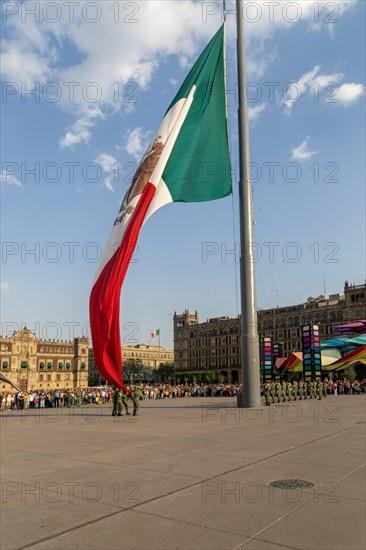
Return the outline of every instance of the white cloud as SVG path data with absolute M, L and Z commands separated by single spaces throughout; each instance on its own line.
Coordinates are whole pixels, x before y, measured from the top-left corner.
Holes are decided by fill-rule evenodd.
M 275 59 L 275 55 L 261 52 L 253 54 L 247 56 L 247 62 L 246 64 L 248 77 L 255 80 L 263 77 L 267 70 L 269 66 Z
M 128 153 L 135 157 L 137 161 L 141 160 L 141 156 L 145 151 L 149 143 L 148 144 L 149 139 L 148 138 L 152 135 L 150 131 L 145 132 L 140 128 L 138 127 L 134 129 L 127 132 L 127 139 L 125 149 Z
M 24 89 L 31 89 L 36 82 L 41 83 L 45 83 L 49 73 L 48 63 L 47 59 L 43 58 L 35 52 L 29 51 L 29 52 L 20 50 L 14 41 L 9 42 L 3 41 L 4 45 L 3 51 L 0 57 L 1 70 L 3 74 L 6 74 L 8 80 L 13 83 L 17 84 L 20 89 L 23 84 Z
M 72 148 L 90 141 L 95 126 L 103 117 L 123 111 L 128 113 L 135 107 L 135 103 L 126 101 L 126 91 L 124 87 L 128 82 L 133 82 L 139 93 L 145 91 L 149 86 L 156 70 L 167 57 L 174 55 L 182 68 L 188 70 L 196 56 L 211 37 L 222 21 L 219 2 L 216 15 L 204 14 L 205 3 L 194 0 L 175 1 L 165 0 L 145 0 L 141 2 L 132 2 L 128 11 L 124 2 L 112 2 L 93 2 L 100 7 L 101 16 L 97 22 L 90 23 L 85 16 L 84 3 L 80 2 L 68 7 L 69 2 L 59 2 L 61 17 L 59 21 L 47 22 L 42 11 L 38 22 L 35 16 L 27 16 L 26 25 L 22 19 L 25 3 L 20 4 L 18 13 L 9 17 L 6 26 L 6 37 L 2 42 L 3 55 L 1 69 L 5 78 L 19 85 L 23 82 L 29 85 L 36 82 L 45 83 L 53 82 L 60 85 L 63 93 L 58 106 L 75 117 L 74 122 L 60 139 L 60 146 Z M 310 7 L 315 3 L 301 0 L 290 4 L 299 6 L 298 18 L 292 7 L 285 11 L 283 5 L 263 1 L 255 2 L 259 9 L 260 19 L 255 23 L 247 23 L 248 53 L 248 67 L 251 75 L 257 78 L 265 72 L 272 59 L 273 54 L 268 54 L 268 42 L 276 32 L 292 30 L 295 25 L 307 22 L 311 30 L 330 29 L 331 25 L 323 23 L 326 16 L 331 20 L 332 14 L 328 1 L 316 2 L 322 25 L 314 25 L 315 9 Z M 336 6 L 333 16 L 339 19 L 342 14 L 356 4 L 356 0 L 339 0 L 330 4 Z M 96 103 L 88 101 L 85 89 L 91 83 L 97 83 L 100 93 Z M 228 44 L 233 52 L 235 45 L 235 17 L 229 16 Z M 42 3 L 34 0 L 27 0 L 26 5 L 27 10 L 42 10 Z M 76 83 L 72 100 L 64 83 Z M 51 17 L 55 17 L 55 7 L 46 12 Z M 251 17 L 255 16 L 251 7 L 247 15 Z M 95 15 L 95 9 L 88 12 L 90 18 Z M 75 49 L 75 55 L 70 55 L 70 48 Z M 235 3 L 229 2 L 227 7 L 232 8 Z M 269 4 L 273 5 L 273 18 Z M 116 17 L 123 26 L 116 24 Z M 70 8 L 73 14 L 73 21 L 70 15 Z
M 7 293 L 9 289 L 10 286 L 8 282 L 0 282 L 0 287 L 1 293 Z
M 118 161 L 111 155 L 106 153 L 102 153 L 94 159 L 94 162 L 101 166 L 104 172 L 110 174 L 114 173 L 118 173 L 118 169 L 119 165 Z M 104 184 L 107 189 L 112 192 L 115 191 L 113 187 L 112 182 L 113 176 L 111 175 L 104 179 Z
M 3 184 L 14 185 L 18 187 L 22 187 L 22 183 L 12 174 L 8 173 L 6 170 L 2 170 L 0 175 L 1 183 Z
M 332 105 L 339 104 L 347 106 L 354 104 L 365 92 L 365 88 L 362 84 L 350 83 L 339 84 L 345 79 L 345 75 L 341 73 L 325 74 L 320 73 L 321 67 L 317 64 L 313 69 L 300 77 L 298 81 L 288 85 L 281 103 L 285 106 L 284 114 L 291 115 L 294 105 L 306 94 L 310 94 L 314 101 L 318 104 L 321 100 L 325 105 Z
M 90 139 L 91 135 L 91 130 L 95 122 L 94 121 L 99 118 L 104 118 L 104 115 L 99 107 L 87 107 L 84 114 L 79 118 L 75 122 L 71 127 L 71 128 L 59 142 L 61 148 L 67 147 L 71 149 L 76 145 L 82 142 L 88 143 Z
M 110 172 L 114 170 L 118 165 L 118 161 L 112 155 L 105 153 L 101 153 L 101 154 L 97 156 L 94 160 L 94 162 L 98 163 L 102 168 L 105 172 Z
M 109 177 L 105 178 L 104 183 L 105 187 L 110 191 L 113 192 L 115 191 L 112 184 L 112 178 L 111 176 L 107 176 Z
M 87 19 L 82 1 L 72 7 L 73 21 L 70 15 L 70 8 L 67 2 L 59 2 L 61 19 L 52 23 L 45 20 L 42 3 L 30 0 L 25 3 L 27 11 L 34 9 L 42 12 L 39 17 L 27 15 L 27 25 L 22 22 L 23 3 L 15 15 L 8 17 L 6 28 L 7 37 L 2 41 L 3 58 L 1 68 L 6 79 L 19 85 L 25 81 L 29 85 L 36 82 L 43 84 L 50 82 L 58 84 L 63 90 L 58 106 L 75 116 L 75 121 L 60 139 L 60 146 L 71 148 L 90 141 L 94 127 L 101 118 L 121 111 L 130 112 L 135 106 L 135 102 L 130 100 L 135 88 L 137 94 L 147 89 L 161 61 L 170 55 L 185 56 L 188 64 L 218 27 L 220 16 L 210 17 L 206 23 L 202 22 L 202 5 L 194 0 L 186 0 L 182 2 L 159 0 L 146 0 L 142 2 L 132 2 L 128 11 L 124 2 L 112 2 L 93 2 L 100 7 L 101 18 L 92 24 Z M 89 101 L 86 92 L 89 83 L 96 83 L 99 92 L 97 102 Z M 70 98 L 69 88 L 65 87 L 65 83 L 75 84 Z M 75 55 L 65 55 L 70 47 L 75 49 Z M 50 9 L 47 15 L 55 17 L 55 8 Z M 96 8 L 88 12 L 89 17 L 95 16 Z M 132 87 L 125 86 L 132 82 Z
M 192 66 L 192 62 L 185 56 L 181 56 L 179 59 L 179 64 L 181 69 L 185 70 L 189 70 Z
M 266 103 L 262 103 L 253 107 L 249 106 L 248 109 L 248 114 L 250 122 L 252 122 L 256 121 L 260 114 L 264 111 L 267 106 L 267 104 Z
M 321 0 L 314 3 L 307 0 L 298 0 L 295 2 L 270 2 L 266 0 L 257 0 L 254 2 L 247 2 L 247 8 L 244 4 L 244 16 L 246 23 L 246 41 L 249 47 L 253 46 L 253 42 L 262 44 L 269 40 L 278 31 L 291 31 L 295 25 L 306 23 L 308 27 L 309 31 L 326 31 L 333 35 L 337 24 L 345 12 L 351 9 L 357 4 L 357 0 L 336 0 L 332 2 L 325 0 Z M 235 36 L 235 18 L 229 14 L 228 21 L 230 28 L 228 34 L 229 36 Z M 233 13 L 235 9 L 235 3 L 229 0 L 227 3 L 229 13 Z
M 351 83 L 345 83 L 338 89 L 335 95 L 335 99 L 339 101 L 340 104 L 347 107 L 354 104 L 357 100 L 365 94 L 365 86 L 361 84 Z
M 309 160 L 311 158 L 318 152 L 316 151 L 311 151 L 309 148 L 310 138 L 306 137 L 304 141 L 299 146 L 292 149 L 292 160 L 303 161 Z

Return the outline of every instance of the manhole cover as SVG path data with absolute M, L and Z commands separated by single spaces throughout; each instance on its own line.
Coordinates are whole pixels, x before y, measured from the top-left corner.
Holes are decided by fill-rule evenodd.
M 309 481 L 298 479 L 288 479 L 286 480 L 279 480 L 270 482 L 270 486 L 277 488 L 284 489 L 296 489 L 301 488 L 301 489 L 313 487 L 314 485 L 315 484 Z

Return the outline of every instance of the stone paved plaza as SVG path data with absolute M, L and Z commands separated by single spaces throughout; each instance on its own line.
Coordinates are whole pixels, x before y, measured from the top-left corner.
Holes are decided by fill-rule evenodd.
M 1 421 L 2 483 L 1 549 L 118 549 L 127 550 L 190 549 L 230 550 L 305 549 L 365 549 L 365 461 L 366 397 L 362 395 L 329 397 L 320 401 L 310 400 L 284 403 L 257 411 L 238 409 L 233 398 L 189 398 L 143 402 L 139 417 L 113 418 L 108 406 L 4 413 Z M 299 479 L 314 482 L 313 488 L 280 490 L 272 487 L 269 482 L 283 479 Z

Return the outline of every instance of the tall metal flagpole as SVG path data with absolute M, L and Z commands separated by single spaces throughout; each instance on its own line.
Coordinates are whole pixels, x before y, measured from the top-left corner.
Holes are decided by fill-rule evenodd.
M 242 385 L 243 389 L 241 403 L 237 404 L 244 408 L 259 407 L 261 403 L 260 386 L 259 339 L 258 340 L 256 297 L 253 221 L 252 188 L 250 177 L 250 156 L 248 110 L 246 94 L 246 74 L 244 24 L 243 14 L 244 0 L 236 0 L 237 34 L 237 54 L 239 97 L 238 117 L 239 137 L 240 180 L 239 184 L 241 252 L 240 263 L 241 295 L 241 355 Z

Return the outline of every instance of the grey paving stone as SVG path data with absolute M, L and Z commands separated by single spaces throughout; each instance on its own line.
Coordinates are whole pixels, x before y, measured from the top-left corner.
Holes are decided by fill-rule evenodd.
M 365 424 L 356 424 L 365 421 L 365 396 L 341 396 L 336 399 L 296 402 L 254 412 L 235 409 L 235 399 L 184 399 L 143 402 L 138 418 L 124 417 L 115 422 L 109 407 L 55 411 L 47 411 L 47 417 L 36 416 L 30 410 L 23 415 L 9 413 L 1 417 L 2 486 L 1 549 L 32 548 L 124 548 L 133 550 L 166 549 L 275 549 L 364 548 L 364 469 L 359 467 L 365 460 Z M 306 489 L 299 495 L 270 490 L 269 483 L 272 479 L 297 477 L 315 481 L 319 495 Z M 34 490 L 40 494 L 40 502 L 34 502 Z M 70 503 L 70 489 L 75 490 Z

